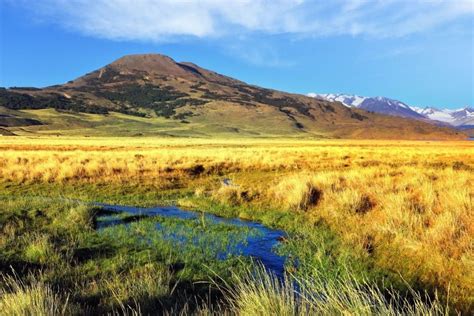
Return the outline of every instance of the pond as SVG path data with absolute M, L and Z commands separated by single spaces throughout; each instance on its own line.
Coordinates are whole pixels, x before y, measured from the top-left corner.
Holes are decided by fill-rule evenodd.
M 228 247 L 223 251 L 228 253 L 223 255 L 221 248 L 220 253 L 217 259 L 224 259 L 227 254 L 240 255 L 250 257 L 254 260 L 260 263 L 268 270 L 281 279 L 284 275 L 284 271 L 285 257 L 277 254 L 275 251 L 280 241 L 286 239 L 286 233 L 283 231 L 267 227 L 260 223 L 233 218 L 225 218 L 210 214 L 183 210 L 176 207 L 158 207 L 144 208 L 96 203 L 105 211 L 97 217 L 97 228 L 102 231 L 108 227 L 120 225 L 128 225 L 133 220 L 144 218 L 156 218 L 158 219 L 154 227 L 158 230 L 166 230 L 165 224 L 160 223 L 160 218 L 165 219 L 169 218 L 190 221 L 194 221 L 196 225 L 202 223 L 202 229 L 194 230 L 193 234 L 201 236 L 195 236 L 179 233 L 187 229 L 185 225 L 179 224 L 172 227 L 171 232 L 161 235 L 165 238 L 174 242 L 178 245 L 185 243 L 196 243 L 198 238 L 207 237 L 202 235 L 207 234 L 209 230 L 204 229 L 205 225 L 222 225 L 222 227 L 235 227 L 247 229 L 249 233 L 245 235 L 244 240 L 235 239 L 235 245 Z M 116 216 L 121 214 L 131 215 L 128 217 L 123 218 Z M 194 229 L 201 226 L 194 225 Z

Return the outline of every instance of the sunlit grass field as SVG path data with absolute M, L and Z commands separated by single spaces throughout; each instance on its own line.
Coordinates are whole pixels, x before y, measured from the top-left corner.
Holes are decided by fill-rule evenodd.
M 70 275 L 59 278 L 53 270 L 64 264 L 61 253 L 64 244 L 53 239 L 64 234 L 70 236 L 81 247 L 98 247 L 93 237 L 76 232 L 89 229 L 93 233 L 91 210 L 71 211 L 75 206 L 60 204 L 58 197 L 131 205 L 153 205 L 166 204 L 258 221 L 290 232 L 286 246 L 305 264 L 288 270 L 314 291 L 342 291 L 346 295 L 325 311 L 315 304 L 306 305 L 291 295 L 290 290 L 263 275 L 254 286 L 241 274 L 226 288 L 219 308 L 239 314 L 253 314 L 280 311 L 284 314 L 359 312 L 388 314 L 388 309 L 416 314 L 401 303 L 405 299 L 423 315 L 429 308 L 410 291 L 429 295 L 435 302 L 432 313 L 445 313 L 443 306 L 449 306 L 449 312 L 462 311 L 468 314 L 474 306 L 474 142 L 313 140 L 160 138 L 126 138 L 2 137 L 0 141 L 0 194 L 2 198 L 1 231 L 2 265 L 28 261 L 32 266 L 27 285 L 9 287 L 7 293 L 31 291 L 40 284 L 49 300 L 62 299 L 52 294 L 57 286 L 65 287 L 70 296 L 69 311 L 89 305 L 103 306 L 101 311 L 128 310 L 125 301 L 136 310 L 146 295 L 127 282 L 122 290 L 112 277 L 118 273 L 131 282 L 134 274 L 154 275 L 148 269 L 166 269 L 161 265 L 149 262 L 137 270 L 119 260 L 137 260 L 143 263 L 146 257 L 130 255 L 125 244 L 112 245 L 122 256 L 105 259 L 92 258 L 91 264 L 108 266 L 109 276 L 90 267 L 67 270 Z M 167 271 L 161 278 L 167 284 L 160 287 L 160 293 L 146 299 L 147 304 L 160 297 L 176 295 L 171 284 L 180 278 Z M 229 268 L 223 265 L 212 269 L 213 273 L 200 271 L 180 277 L 191 283 L 205 279 L 206 273 L 214 275 Z M 378 299 L 392 297 L 385 292 L 392 288 L 404 292 L 395 300 L 401 305 L 387 307 L 386 302 L 370 305 Z M 218 312 L 212 303 L 197 306 L 193 311 L 205 313 Z M 348 269 L 353 272 L 341 279 L 329 277 Z M 76 279 L 70 276 L 84 273 L 89 270 L 90 278 Z M 168 301 L 164 308 L 188 308 Z M 48 214 L 47 197 L 54 200 L 52 213 Z M 128 292 L 138 291 L 134 306 Z M 363 289 L 368 297 L 352 298 Z M 39 223 L 44 216 L 57 222 Z M 161 282 L 150 277 L 150 288 Z M 169 258 L 180 257 L 170 250 Z M 261 305 L 252 302 L 256 298 L 262 301 Z M 332 281 L 325 288 L 324 279 Z M 358 299 L 361 305 L 351 305 Z M 222 184 L 228 178 L 230 185 Z M 2 304 L 8 304 L 6 295 Z M 56 277 L 43 277 L 49 273 Z M 278 304 L 272 301 L 279 296 Z

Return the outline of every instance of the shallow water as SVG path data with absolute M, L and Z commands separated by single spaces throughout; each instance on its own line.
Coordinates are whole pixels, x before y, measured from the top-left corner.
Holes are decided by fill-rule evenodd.
M 285 257 L 275 253 L 275 247 L 279 244 L 279 240 L 287 236 L 284 231 L 269 228 L 260 223 L 233 218 L 225 218 L 210 214 L 183 210 L 176 207 L 161 207 L 143 208 L 126 206 L 103 204 L 96 204 L 107 211 L 119 214 L 124 213 L 141 216 L 157 216 L 198 221 L 204 220 L 206 222 L 220 224 L 220 223 L 237 226 L 245 227 L 257 231 L 257 234 L 249 234 L 245 243 L 240 243 L 236 248 L 239 254 L 250 257 L 259 262 L 268 270 L 272 272 L 278 277 L 283 277 L 284 273 L 284 269 Z M 114 216 L 105 215 L 99 217 L 97 224 L 99 230 L 108 227 L 126 223 Z M 157 229 L 160 229 L 160 225 L 156 225 Z

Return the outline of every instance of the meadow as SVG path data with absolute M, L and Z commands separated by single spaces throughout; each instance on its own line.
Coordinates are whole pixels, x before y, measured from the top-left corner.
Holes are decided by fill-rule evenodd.
M 474 308 L 474 142 L 324 140 L 268 139 L 129 138 L 85 137 L 2 137 L 0 141 L 1 259 L 2 280 L 0 308 L 23 314 L 31 305 L 47 314 L 112 313 L 145 314 L 153 312 L 174 313 L 265 315 L 324 314 L 469 314 Z M 99 233 L 95 228 L 100 209 L 82 204 L 88 201 L 141 206 L 167 205 L 256 221 L 287 231 L 288 237 L 277 250 L 287 256 L 288 279 L 282 283 L 244 257 L 214 260 L 216 250 L 190 246 L 179 250 L 148 227 L 154 218 L 133 222 L 128 231 L 121 227 L 111 227 L 112 234 Z M 181 223 L 190 227 L 189 233 L 197 236 L 205 230 L 224 248 L 229 235 L 240 232 L 218 226 Z M 148 236 L 153 243 L 143 243 L 141 236 Z

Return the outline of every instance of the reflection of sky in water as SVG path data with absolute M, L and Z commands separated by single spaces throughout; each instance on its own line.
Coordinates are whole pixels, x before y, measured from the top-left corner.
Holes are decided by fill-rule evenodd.
M 279 277 L 283 277 L 285 257 L 275 254 L 273 248 L 279 243 L 278 239 L 285 236 L 284 232 L 279 230 L 271 229 L 259 223 L 237 219 L 219 217 L 211 214 L 188 211 L 184 211 L 175 207 L 140 208 L 135 207 L 98 204 L 106 210 L 117 214 L 109 214 L 97 217 L 97 227 L 101 229 L 123 223 L 120 214 L 124 212 L 131 215 L 148 216 L 160 216 L 166 218 L 172 218 L 199 221 L 204 220 L 207 225 L 230 225 L 249 229 L 244 240 L 238 236 L 239 232 L 233 231 L 229 233 L 228 240 L 226 240 L 226 249 L 220 249 L 223 243 L 212 236 L 206 236 L 204 230 L 190 235 L 188 232 L 194 228 L 181 224 L 153 223 L 164 239 L 172 240 L 181 246 L 191 242 L 195 245 L 203 245 L 207 247 L 217 247 L 217 259 L 224 259 L 231 255 L 242 255 L 254 258 L 262 263 L 266 268 L 274 273 Z

